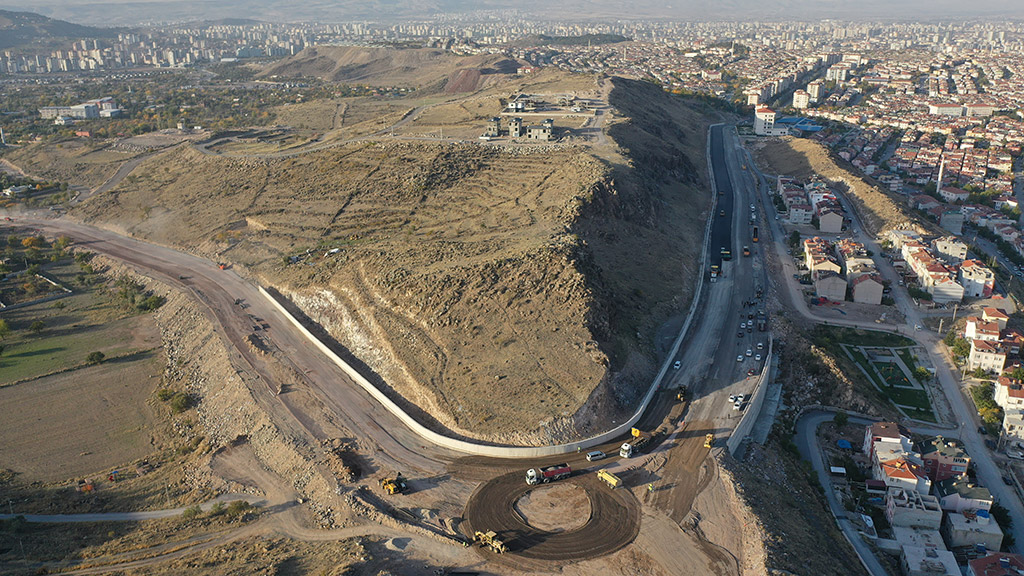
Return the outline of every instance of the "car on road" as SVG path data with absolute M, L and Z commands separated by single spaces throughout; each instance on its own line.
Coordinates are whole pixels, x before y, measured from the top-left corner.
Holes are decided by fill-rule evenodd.
M 985 439 L 984 442 L 986 446 L 987 447 L 992 450 L 995 451 L 998 447 L 996 442 L 990 439 Z
M 742 331 L 739 331 L 737 334 L 738 338 L 743 338 L 744 334 Z
M 762 342 L 758 342 L 756 347 L 758 350 L 762 350 L 764 347 L 764 343 Z
M 737 410 L 737 411 L 742 409 L 743 403 L 740 401 L 736 401 L 733 405 L 733 410 Z
M 678 361 L 678 360 L 674 362 L 673 367 L 673 368 L 677 370 L 681 368 L 681 361 Z
M 756 372 L 756 370 L 752 368 L 747 370 L 747 376 L 753 376 Z
M 746 351 L 746 356 L 748 357 L 752 356 L 752 350 L 748 348 Z
M 736 395 L 730 395 L 729 398 L 728 397 L 730 403 L 734 403 L 738 400 L 737 399 Z
M 744 329 L 747 327 L 747 323 L 745 321 L 740 324 L 740 329 Z
M 1006 485 L 1011 486 L 1013 485 L 1013 480 L 1010 476 L 1006 475 L 1004 475 L 1003 477 L 1002 475 L 1002 480 Z
M 920 331 L 922 328 L 922 326 L 918 324 L 916 324 L 915 327 L 915 331 Z
M 719 215 L 720 217 L 724 217 L 725 215 L 725 210 L 723 209 L 724 210 L 720 210 Z
M 606 458 L 606 454 L 602 451 L 591 451 L 586 454 L 586 459 L 591 462 L 593 461 L 600 460 Z
M 755 211 L 756 210 L 755 205 L 756 204 L 750 204 L 750 209 L 751 211 Z
M 737 362 L 741 362 L 743 361 L 743 357 L 742 355 L 738 355 L 737 358 Z
M 760 362 L 762 358 L 761 354 L 759 353 L 755 355 L 755 361 Z

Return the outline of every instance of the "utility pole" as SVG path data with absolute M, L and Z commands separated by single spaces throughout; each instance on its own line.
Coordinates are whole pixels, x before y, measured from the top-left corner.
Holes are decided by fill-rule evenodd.
M 942 334 L 942 330 L 944 321 L 944 319 L 940 318 L 940 325 L 939 325 L 937 333 L 940 335 Z

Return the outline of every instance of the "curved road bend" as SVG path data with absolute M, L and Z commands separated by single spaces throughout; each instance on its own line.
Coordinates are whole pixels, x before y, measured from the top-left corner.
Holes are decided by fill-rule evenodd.
M 774 244 L 779 261 L 783 264 L 783 277 L 779 288 L 788 293 L 794 309 L 802 316 L 812 321 L 869 330 L 883 331 L 911 337 L 927 350 L 943 392 L 949 402 L 959 428 L 959 436 L 975 464 L 979 480 L 993 495 L 998 502 L 1009 510 L 1012 518 L 1024 519 L 1024 505 L 1012 489 L 1003 483 L 1000 467 L 976 430 L 979 425 L 977 412 L 962 390 L 959 381 L 959 372 L 951 366 L 942 351 L 940 336 L 928 330 L 916 331 L 914 326 L 923 325 L 922 317 L 904 289 L 895 289 L 892 293 L 900 310 L 905 316 L 905 324 L 899 325 L 859 322 L 844 318 L 822 317 L 812 313 L 806 301 L 800 296 L 802 292 L 791 275 L 796 272 L 792 258 L 787 253 L 780 222 L 770 218 L 768 222 L 774 239 Z M 839 195 L 857 233 L 854 238 L 876 255 L 882 253 L 878 243 L 866 233 L 862 223 L 844 195 Z M 895 282 L 899 277 L 887 261 L 876 256 L 874 260 L 883 277 Z M 1020 550 L 1024 545 L 1024 520 L 1017 520 L 1012 528 L 1016 544 L 1013 549 Z M 762 196 L 767 210 L 775 212 L 770 197 L 770 182 L 758 171 L 762 186 Z M 750 154 L 746 152 L 750 165 L 756 169 Z

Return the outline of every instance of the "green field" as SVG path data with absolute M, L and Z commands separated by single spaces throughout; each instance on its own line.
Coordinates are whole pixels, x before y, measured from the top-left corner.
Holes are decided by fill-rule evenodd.
M 897 405 L 909 416 L 916 419 L 931 422 L 936 422 L 927 394 L 924 390 L 914 389 L 911 383 L 898 367 L 889 363 L 872 363 L 858 349 L 851 347 L 842 347 L 856 363 L 863 369 L 874 388 L 880 391 L 893 403 Z M 894 350 L 906 362 L 912 359 L 908 350 Z M 878 372 L 874 370 L 877 366 Z
M 83 285 L 79 283 L 79 266 L 69 260 L 44 266 L 43 271 L 74 291 L 72 295 L 55 301 L 39 303 L 21 308 L 0 312 L 0 316 L 11 329 L 2 342 L 4 348 L 0 360 L 0 386 L 85 365 L 87 356 L 92 352 L 101 352 L 109 359 L 160 347 L 159 335 L 150 323 L 141 321 L 140 317 L 124 306 L 113 292 L 102 283 Z M 37 330 L 32 328 L 37 321 L 43 324 Z

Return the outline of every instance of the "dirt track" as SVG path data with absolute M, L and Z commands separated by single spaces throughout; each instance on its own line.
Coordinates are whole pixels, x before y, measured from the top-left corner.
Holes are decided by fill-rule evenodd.
M 580 474 L 560 482 L 575 484 L 585 489 L 591 501 L 591 516 L 581 528 L 559 532 L 544 531 L 530 526 L 514 511 L 514 503 L 523 495 L 536 488 L 525 483 L 522 470 L 506 474 L 480 486 L 469 501 L 465 514 L 467 521 L 463 528 L 470 537 L 475 530 L 496 531 L 509 547 L 511 553 L 501 557 L 488 551 L 482 553 L 490 560 L 500 560 L 504 563 L 522 564 L 523 569 L 551 568 L 551 562 L 567 562 L 598 557 L 619 550 L 633 541 L 640 530 L 640 505 L 629 490 L 624 488 L 613 490 L 592 474 Z M 543 561 L 540 566 L 530 560 Z

